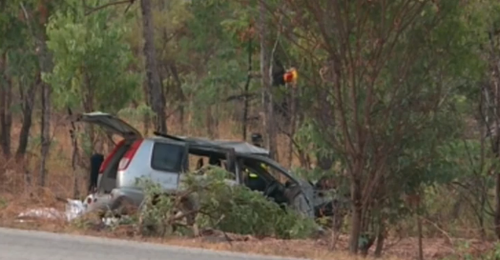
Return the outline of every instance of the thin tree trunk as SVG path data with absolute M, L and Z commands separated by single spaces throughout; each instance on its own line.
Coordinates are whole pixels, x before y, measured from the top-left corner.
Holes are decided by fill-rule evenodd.
M 357 177 L 358 173 L 354 173 L 353 179 L 351 182 L 351 191 L 352 209 L 351 224 L 351 228 L 349 244 L 349 249 L 350 253 L 354 254 L 358 253 L 359 244 L 359 240 L 362 230 L 362 225 L 363 211 L 361 203 L 361 187 L 359 179 Z
M 276 134 L 276 130 L 274 118 L 273 98 L 271 88 L 270 57 L 269 43 L 267 35 L 266 16 L 267 11 L 264 2 L 259 0 L 259 23 L 260 45 L 260 66 L 262 90 L 264 113 L 264 119 L 267 138 L 266 139 L 267 147 L 270 153 L 271 158 L 277 159 Z
M 165 111 L 165 103 L 162 94 L 161 80 L 157 65 L 156 56 L 156 52 L 154 44 L 154 29 L 152 9 L 152 4 L 151 0 L 140 0 L 141 7 L 143 27 L 144 47 L 143 51 L 145 56 L 146 62 L 145 66 L 147 79 L 147 84 L 150 95 L 150 103 L 155 114 L 155 118 L 154 123 L 156 130 L 167 134 L 166 116 Z
M 72 158 L 71 162 L 73 174 L 73 196 L 74 198 L 78 198 L 80 194 L 79 187 L 79 178 L 76 165 L 77 163 L 78 149 L 78 145 L 76 133 L 76 126 L 74 122 L 72 120 L 71 125 L 70 134 L 72 142 Z M 71 118 L 73 115 L 72 110 L 68 107 L 68 114 Z
M 205 127 L 207 130 L 209 138 L 213 139 L 214 137 L 215 139 L 215 129 L 214 125 L 215 125 L 213 113 L 213 107 L 209 105 L 205 110 Z
M 500 239 L 500 173 L 497 173 L 496 176 L 495 198 L 495 209 L 494 228 L 497 239 Z
M 42 108 L 41 127 L 41 159 L 39 180 L 39 184 L 42 188 L 45 186 L 47 174 L 46 167 L 46 163 L 49 153 L 51 141 L 50 136 L 51 105 L 51 86 L 43 81 L 41 87 L 41 104 Z M 38 40 L 39 57 L 40 67 L 42 73 L 47 73 L 52 71 L 52 58 L 47 48 L 46 43 L 46 36 L 44 32 Z
M 486 204 L 486 195 L 484 189 L 485 188 L 482 188 L 480 198 L 481 196 L 480 203 L 480 209 L 478 213 L 478 220 L 480 228 L 480 235 L 482 240 L 486 240 L 486 232 L 484 222 L 484 215 Z
M 337 243 L 341 233 L 341 230 L 345 214 L 343 211 L 343 209 L 340 205 L 340 203 L 335 203 L 335 200 L 330 203 L 332 204 L 332 208 L 334 212 L 332 219 L 331 240 L 330 250 L 335 250 L 336 246 Z
M 485 240 L 486 238 L 486 233 L 484 223 L 484 213 L 486 204 L 487 194 L 487 188 L 481 180 L 482 185 L 481 186 L 481 204 L 480 213 L 478 218 L 480 226 L 480 234 L 482 239 Z M 482 120 L 478 120 L 481 131 L 480 146 L 480 167 L 479 171 L 481 174 L 484 170 L 485 160 L 485 134 L 487 129 L 484 125 L 485 122 Z M 481 92 L 480 98 L 479 109 L 479 113 L 481 114 L 483 113 L 482 108 L 484 96 Z M 458 213 L 457 216 L 458 218 Z
M 377 240 L 374 255 L 376 258 L 380 258 L 382 255 L 385 239 L 385 226 L 383 222 L 384 221 L 380 221 L 379 226 L 379 228 L 376 240 Z
M 94 91 L 91 77 L 88 75 L 86 68 L 82 68 L 84 78 L 84 82 L 81 86 L 83 95 L 84 95 L 82 99 L 83 105 L 85 112 L 94 112 Z M 92 151 L 88 151 L 91 153 L 86 155 L 90 156 L 95 152 L 96 148 L 97 138 L 95 133 L 95 129 L 93 124 L 86 124 L 86 129 L 87 127 L 86 133 L 88 136 L 89 147 L 91 147 Z
M 289 168 L 293 167 L 292 166 L 293 158 L 293 140 L 295 135 L 297 122 L 297 109 L 296 111 L 297 106 L 296 101 L 297 91 L 297 87 L 295 82 L 290 86 L 292 87 L 290 101 L 289 100 L 290 107 L 289 112 L 290 110 L 290 129 L 289 134 L 290 132 L 288 147 L 288 156 Z
M 145 113 L 143 116 L 143 121 L 144 133 L 146 136 L 148 135 L 151 122 L 151 118 L 149 113 Z M 150 92 L 148 87 L 147 84 L 143 84 L 143 91 L 144 93 L 146 106 L 151 107 L 150 98 Z
M 51 103 L 51 87 L 47 84 L 43 82 L 41 90 L 42 111 L 41 126 L 41 160 L 39 180 L 39 184 L 42 188 L 45 186 L 47 174 L 46 167 L 46 163 L 50 148 L 50 133 Z
M 419 260 L 424 260 L 423 247 L 423 245 L 422 222 L 421 218 L 419 214 L 416 215 L 418 234 L 418 250 Z
M 0 85 L 0 140 L 3 154 L 6 158 L 10 158 L 11 154 L 11 140 L 12 118 L 11 106 L 12 104 L 12 81 L 6 73 L 7 66 L 6 51 L 0 59 L 0 72 L 2 76 L 5 83 Z
M 247 60 L 248 64 L 247 77 L 244 88 L 244 102 L 242 124 L 242 138 L 245 142 L 247 139 L 248 122 L 249 102 L 249 87 L 252 77 L 252 53 L 253 55 L 252 48 L 252 37 L 253 36 L 249 35 L 247 53 Z
M 495 134 L 494 140 L 492 143 L 492 150 L 496 159 L 500 158 L 500 126 L 498 122 L 499 121 L 498 108 L 500 104 L 499 99 L 498 82 L 495 82 L 494 101 L 494 105 L 493 109 L 495 117 Z M 495 197 L 495 216 L 494 220 L 495 228 L 494 226 L 495 233 L 498 239 L 500 239 L 500 172 L 496 173 Z
M 186 101 L 187 99 L 183 91 L 182 86 L 182 82 L 179 76 L 176 63 L 172 62 L 169 65 L 169 69 L 173 78 L 174 78 L 175 83 L 177 90 L 178 102 L 180 102 L 179 107 L 179 123 L 181 128 L 181 132 L 184 133 L 185 131 L 185 124 L 184 126 L 185 118 L 185 111 Z
M 36 54 L 38 57 L 39 67 L 41 73 L 51 73 L 53 66 L 51 54 L 47 47 L 46 42 L 47 37 L 45 31 L 45 24 L 50 14 L 47 10 L 49 5 L 44 2 L 40 2 L 39 8 L 42 8 L 47 11 L 40 14 L 39 19 L 33 19 L 27 15 L 29 14 L 24 5 L 20 3 L 24 13 L 24 17 L 28 20 L 28 26 L 35 41 L 36 49 Z M 41 187 L 45 186 L 46 176 L 46 162 L 49 152 L 51 140 L 50 139 L 51 99 L 51 86 L 44 82 L 41 82 L 41 104 L 42 108 L 41 127 L 41 158 L 39 174 L 39 184 Z M 31 22 L 38 22 L 42 29 L 37 31 L 34 30 L 30 25 Z
M 41 76 L 39 72 L 37 72 L 36 79 L 34 83 L 29 85 L 25 92 L 22 85 L 19 86 L 20 90 L 20 94 L 22 99 L 22 110 L 23 120 L 20 132 L 19 139 L 19 144 L 16 153 L 16 158 L 20 159 L 26 154 L 32 123 L 32 117 L 35 99 L 36 93 L 36 87 L 41 86 L 42 82 L 41 80 Z
M 492 103 L 488 102 L 488 106 L 491 111 L 493 116 L 494 130 L 495 135 L 492 140 L 492 144 L 491 148 L 493 153 L 497 159 L 500 158 L 500 117 L 498 113 L 500 109 L 499 83 L 499 79 L 500 75 L 498 75 L 499 70 L 497 58 L 495 53 L 491 51 L 490 56 L 490 63 L 491 83 L 490 90 L 492 95 L 491 102 Z M 495 201 L 495 208 L 494 227 L 495 233 L 498 239 L 500 239 L 500 172 L 496 172 Z M 490 44 L 493 51 L 495 49 L 496 43 L 493 37 L 490 37 Z M 490 124 L 490 121 L 485 123 Z

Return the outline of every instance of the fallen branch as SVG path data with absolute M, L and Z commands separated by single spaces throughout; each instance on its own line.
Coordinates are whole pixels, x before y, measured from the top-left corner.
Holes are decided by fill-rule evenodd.
M 89 10 L 85 11 L 85 16 L 89 15 L 95 12 L 100 10 L 111 6 L 124 4 L 128 3 L 129 4 L 126 9 L 126 12 L 134 2 L 136 0 L 120 0 L 122 1 L 117 1 L 104 4 L 100 6 L 93 8 L 92 8 Z
M 244 93 L 242 94 L 232 95 L 226 98 L 225 101 L 228 102 L 235 100 L 242 100 L 246 98 L 249 99 L 253 99 L 257 97 L 257 94 L 253 93 Z
M 420 217 L 421 219 L 430 224 L 435 228 L 441 232 L 446 238 L 449 244 L 452 245 L 453 245 L 453 240 L 450 235 L 446 231 L 441 228 L 435 223 L 423 217 Z

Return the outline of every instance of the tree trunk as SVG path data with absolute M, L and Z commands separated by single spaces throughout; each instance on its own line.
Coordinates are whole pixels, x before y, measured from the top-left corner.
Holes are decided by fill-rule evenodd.
M 361 203 L 362 194 L 361 193 L 361 185 L 359 180 L 357 177 L 358 173 L 354 173 L 352 177 L 351 186 L 352 214 L 351 221 L 351 228 L 349 244 L 349 249 L 350 253 L 354 254 L 358 253 L 359 244 L 359 240 L 362 230 L 362 225 L 363 211 Z
M 269 43 L 267 35 L 266 18 L 267 11 L 264 2 L 259 0 L 259 23 L 260 45 L 260 66 L 262 90 L 262 96 L 263 100 L 265 129 L 267 137 L 266 139 L 267 147 L 270 153 L 271 158 L 277 159 L 276 134 L 273 103 L 273 97 L 271 89 L 270 57 Z
M 71 125 L 70 134 L 72 146 L 72 157 L 71 162 L 73 174 L 73 197 L 77 199 L 80 195 L 79 186 L 79 178 L 77 169 L 76 164 L 77 164 L 78 150 L 78 140 L 76 135 L 77 131 L 77 129 L 75 124 L 72 120 Z M 73 116 L 73 112 L 69 107 L 68 109 L 68 114 L 71 118 Z
M 244 87 L 244 103 L 242 121 L 242 140 L 247 141 L 248 120 L 249 104 L 249 96 L 248 98 L 249 91 L 249 87 L 252 77 L 251 73 L 252 73 L 253 68 L 252 67 L 252 39 L 249 35 L 247 53 L 248 54 L 247 59 L 248 64 L 247 75 L 246 81 Z
M 215 124 L 214 119 L 212 112 L 213 109 L 211 105 L 210 105 L 205 108 L 205 127 L 207 131 L 208 137 L 212 139 L 215 137 L 215 133 L 214 124 Z
M 149 130 L 151 123 L 151 118 L 149 113 L 145 113 L 143 116 L 143 120 L 144 134 L 147 136 L 149 134 Z M 145 102 L 147 107 L 151 107 L 150 98 L 151 95 L 148 87 L 147 84 L 143 84 L 143 89 L 145 100 Z
M 94 92 L 93 83 L 90 76 L 87 72 L 86 68 L 82 68 L 84 78 L 84 82 L 81 86 L 83 95 L 82 100 L 82 105 L 86 113 L 94 111 Z M 96 152 L 96 146 L 98 139 L 96 135 L 94 125 L 92 124 L 86 124 L 85 128 L 87 129 L 85 131 L 87 136 L 88 144 L 91 150 L 83 153 L 83 156 L 87 155 L 89 159 L 91 155 Z M 89 167 L 87 170 L 91 168 Z
M 41 187 L 45 187 L 46 177 L 46 163 L 50 148 L 51 141 L 50 136 L 51 105 L 51 86 L 43 81 L 41 87 L 41 104 L 42 108 L 41 127 L 41 160 L 40 167 L 39 184 Z M 48 73 L 52 71 L 52 58 L 46 45 L 46 36 L 44 32 L 37 40 L 38 54 L 39 57 L 40 69 L 42 73 Z
M 486 209 L 486 203 L 487 195 L 485 191 L 487 189 L 483 187 L 480 192 L 481 192 L 480 199 L 480 209 L 478 213 L 478 220 L 480 228 L 480 234 L 481 238 L 483 241 L 486 240 L 486 232 L 484 220 L 484 213 Z
M 157 65 L 156 56 L 156 52 L 154 44 L 154 29 L 151 0 L 140 0 L 141 6 L 143 28 L 144 48 L 143 50 L 146 61 L 145 67 L 146 71 L 147 85 L 150 95 L 150 102 L 153 111 L 156 115 L 154 122 L 155 129 L 160 132 L 167 133 L 166 117 L 165 110 L 165 103 L 162 94 L 161 80 Z
M 382 255 L 385 239 L 385 225 L 382 220 L 381 222 L 380 220 L 378 233 L 376 239 L 376 246 L 375 250 L 374 255 L 376 258 L 380 258 Z
M 6 83 L 0 85 L 0 140 L 3 154 L 8 159 L 11 155 L 11 140 L 12 118 L 11 108 L 12 102 L 12 81 L 6 73 L 7 65 L 6 53 L 4 53 L 0 59 L 0 73 L 2 74 L 3 80 Z
M 494 228 L 497 238 L 500 239 L 500 173 L 496 173 L 496 177 L 495 196 L 495 216 L 494 220 L 495 228 Z
M 297 98 L 296 100 L 297 94 L 297 87 L 295 82 L 291 85 L 290 102 L 289 100 L 290 107 L 289 112 L 290 110 L 290 117 L 289 115 L 290 120 L 289 131 L 290 135 L 289 137 L 288 152 L 288 156 L 289 168 L 293 167 L 292 166 L 293 160 L 293 140 L 296 132 L 297 120 L 297 103 L 296 105 Z
M 46 177 L 46 163 L 49 152 L 50 146 L 50 133 L 51 103 L 51 88 L 48 84 L 44 83 L 42 84 L 41 93 L 42 114 L 41 123 L 41 160 L 39 180 L 39 184 L 41 187 L 45 187 Z
M 38 10 L 45 10 L 38 13 L 37 19 L 27 22 L 35 42 L 36 50 L 36 54 L 38 58 L 40 73 L 49 73 L 53 70 L 52 56 L 46 45 L 47 36 L 45 30 L 46 21 L 50 15 L 49 9 L 51 8 L 50 4 L 44 1 L 39 1 L 38 6 Z M 51 86 L 44 82 L 41 82 L 41 88 L 40 86 L 42 111 L 41 120 L 41 158 L 39 174 L 39 184 L 42 188 L 45 184 L 46 178 L 46 162 L 49 152 L 51 140 L 50 139 L 50 126 L 51 104 Z M 28 12 L 22 3 L 20 3 L 26 19 L 30 19 Z M 30 26 L 30 22 L 38 22 L 36 30 Z
M 175 82 L 175 84 L 177 91 L 178 102 L 180 102 L 179 107 L 179 122 L 181 129 L 180 129 L 184 134 L 185 130 L 184 120 L 185 114 L 185 107 L 187 99 L 182 88 L 182 82 L 179 76 L 176 63 L 172 61 L 169 65 L 169 70 Z
M 494 108 L 495 122 L 495 127 L 494 125 L 496 135 L 492 144 L 492 150 L 494 154 L 496 159 L 500 159 L 500 129 L 498 111 L 500 107 L 499 84 L 495 84 Z M 495 226 L 494 227 L 495 233 L 498 239 L 500 239 L 500 172 L 496 173 L 495 197 L 495 215 L 494 222 Z
M 20 132 L 19 139 L 19 144 L 16 152 L 16 156 L 19 160 L 25 155 L 27 148 L 30 134 L 30 130 L 32 125 L 32 116 L 36 93 L 36 87 L 41 86 L 42 82 L 40 72 L 37 72 L 36 79 L 34 83 L 29 85 L 25 92 L 23 89 L 23 86 L 19 86 L 20 90 L 20 94 L 22 99 L 22 110 L 23 120 Z
M 417 214 L 416 217 L 417 222 L 418 238 L 418 259 L 420 260 L 424 260 L 423 247 L 423 236 L 422 231 L 423 233 L 422 226 L 422 222 L 421 218 L 419 214 Z

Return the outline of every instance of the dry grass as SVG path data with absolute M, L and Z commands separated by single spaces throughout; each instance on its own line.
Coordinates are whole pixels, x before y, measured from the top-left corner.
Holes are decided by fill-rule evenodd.
M 68 131 L 69 125 L 62 120 L 55 120 L 53 124 L 54 141 L 48 164 L 48 176 L 46 188 L 35 190 L 29 186 L 25 185 L 24 170 L 29 168 L 34 181 L 37 181 L 39 160 L 37 154 L 40 148 L 35 146 L 31 148 L 32 152 L 25 161 L 17 162 L 12 160 L 6 161 L 0 161 L 0 226 L 90 235 L 130 239 L 190 247 L 198 247 L 216 250 L 226 250 L 253 253 L 288 256 L 305 257 L 315 259 L 341 259 L 345 260 L 358 259 L 347 254 L 347 237 L 341 237 L 337 245 L 338 250 L 330 251 L 328 240 L 304 240 L 286 241 L 273 239 L 253 240 L 242 242 L 222 242 L 212 238 L 203 238 L 189 239 L 185 238 L 149 239 L 137 236 L 127 226 L 114 231 L 94 231 L 81 229 L 66 223 L 50 221 L 38 221 L 34 223 L 18 223 L 14 221 L 17 215 L 22 211 L 28 208 L 39 207 L 54 207 L 62 209 L 64 205 L 54 198 L 58 197 L 71 197 L 73 193 L 73 181 L 76 175 L 80 182 L 80 191 L 85 191 L 86 171 L 81 171 L 75 175 L 71 169 L 71 142 Z M 460 254 L 457 250 L 444 239 L 425 239 L 424 248 L 426 259 L 441 259 L 446 256 Z M 386 259 L 415 259 L 417 255 L 417 244 L 414 238 L 406 238 L 385 251 Z M 239 135 L 232 130 L 236 128 L 230 122 L 219 126 L 218 136 L 227 139 L 240 139 Z M 197 136 L 205 136 L 199 128 L 193 128 L 181 133 L 174 122 L 170 122 L 170 133 Z M 471 253 L 481 252 L 491 247 L 491 244 L 470 240 Z M 280 158 L 285 158 L 287 147 L 285 139 L 280 137 L 279 146 Z M 16 147 L 19 134 L 19 122 L 17 122 L 13 130 L 13 146 Z M 32 130 L 33 134 L 39 132 L 35 125 Z M 296 157 L 291 164 L 297 164 Z M 291 162 L 283 162 L 286 166 Z M 31 192 L 35 196 L 30 196 Z
M 2 210 L 0 216 L 0 225 L 15 228 L 47 231 L 57 233 L 65 233 L 123 239 L 154 243 L 165 244 L 187 247 L 192 247 L 223 251 L 229 251 L 255 254 L 274 255 L 324 260 L 334 259 L 339 260 L 372 259 L 371 257 L 365 258 L 351 256 L 347 252 L 347 237 L 343 235 L 337 245 L 337 250 L 329 250 L 329 241 L 325 239 L 311 240 L 288 240 L 266 239 L 260 240 L 252 239 L 245 241 L 227 242 L 221 237 L 185 238 L 177 237 L 163 238 L 147 238 L 136 235 L 133 227 L 124 226 L 112 231 L 98 231 L 80 228 L 64 223 L 52 221 L 39 221 L 31 223 L 17 223 L 12 221 L 18 211 L 21 207 L 9 207 L 9 210 Z M 443 239 L 424 239 L 424 253 L 425 259 L 441 259 L 452 256 L 462 256 L 466 253 L 475 257 L 492 248 L 492 244 L 474 240 L 467 241 L 470 247 L 467 251 L 458 250 Z M 389 241 L 388 244 L 397 243 L 385 251 L 384 256 L 379 259 L 396 260 L 417 259 L 418 252 L 416 247 L 417 241 L 413 238 L 408 238 L 400 241 Z

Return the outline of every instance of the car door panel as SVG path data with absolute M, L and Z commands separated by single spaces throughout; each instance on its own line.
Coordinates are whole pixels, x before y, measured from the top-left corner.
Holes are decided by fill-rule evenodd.
M 164 191 L 173 191 L 178 189 L 180 180 L 180 174 L 185 171 L 186 167 L 185 166 L 187 158 L 187 144 L 180 142 L 157 142 L 153 145 L 151 160 L 151 168 L 150 177 L 152 181 L 159 184 Z

